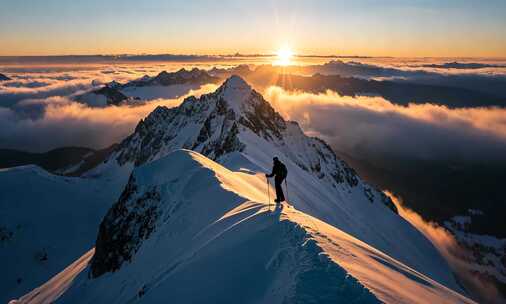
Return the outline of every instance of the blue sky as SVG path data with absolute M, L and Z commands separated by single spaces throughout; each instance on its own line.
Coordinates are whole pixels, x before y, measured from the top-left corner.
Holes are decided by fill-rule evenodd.
M 197 0 L 193 1 L 131 0 L 120 1 L 8 0 L 1 0 L 0 21 L 0 55 L 92 54 L 103 53 L 229 53 L 237 51 L 245 53 L 270 52 L 284 46 L 292 48 L 295 52 L 320 54 L 414 56 L 506 56 L 506 0 L 477 1 L 472 0 L 378 1 L 367 0 L 357 1 L 328 1 L 324 0 L 304 1 L 230 1 L 213 1 Z

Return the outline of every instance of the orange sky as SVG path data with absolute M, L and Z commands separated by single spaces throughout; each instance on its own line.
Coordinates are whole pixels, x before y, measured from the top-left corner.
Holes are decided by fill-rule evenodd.
M 282 0 L 239 1 L 225 0 L 218 2 L 202 0 L 191 1 L 167 1 L 157 0 L 137 1 L 129 0 L 121 1 L 113 0 L 105 2 L 93 0 L 83 2 L 56 0 L 37 1 L 36 0 L 5 2 L 0 13 L 0 55 L 40 55 L 152 53 L 206 54 L 247 53 L 271 53 L 284 46 L 289 47 L 299 54 L 393 56 L 411 57 L 420 56 L 461 57 L 506 57 L 506 1 L 491 0 L 481 4 L 471 0 L 453 1 L 399 1 L 393 0 L 383 1 L 361 0 L 351 2 L 323 0 L 318 1 Z

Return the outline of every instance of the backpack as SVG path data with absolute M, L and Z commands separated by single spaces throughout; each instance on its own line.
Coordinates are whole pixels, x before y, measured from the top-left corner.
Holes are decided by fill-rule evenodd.
M 280 176 L 284 179 L 286 179 L 288 171 L 287 170 L 286 166 L 282 163 L 280 161 Z

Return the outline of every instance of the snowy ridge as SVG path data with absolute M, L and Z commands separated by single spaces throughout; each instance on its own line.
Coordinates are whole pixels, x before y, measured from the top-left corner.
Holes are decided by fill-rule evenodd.
M 72 282 L 66 281 L 64 289 L 68 288 L 58 302 L 63 303 L 115 302 L 122 303 L 159 303 L 169 300 L 175 303 L 237 303 L 238 299 L 245 303 L 297 303 L 301 302 L 368 303 L 475 303 L 470 300 L 338 229 L 285 204 L 282 209 L 268 209 L 263 175 L 232 171 L 198 153 L 180 149 L 160 159 L 136 168 L 122 196 L 109 212 L 101 225 L 93 260 L 87 268 L 67 269 L 57 276 L 61 278 L 76 277 Z M 33 303 L 48 303 L 40 300 L 56 299 L 63 288 L 48 283 L 29 296 Z M 129 255 L 117 255 L 118 250 Z

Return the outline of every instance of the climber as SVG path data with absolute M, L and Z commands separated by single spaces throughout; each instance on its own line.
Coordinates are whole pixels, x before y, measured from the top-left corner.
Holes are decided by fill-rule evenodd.
M 278 205 L 281 202 L 285 201 L 284 192 L 283 194 L 282 186 L 282 182 L 286 179 L 287 175 L 287 169 L 285 165 L 276 157 L 274 157 L 273 160 L 273 165 L 272 172 L 273 173 L 264 175 L 268 178 L 275 176 L 275 183 L 276 197 L 275 201 Z

